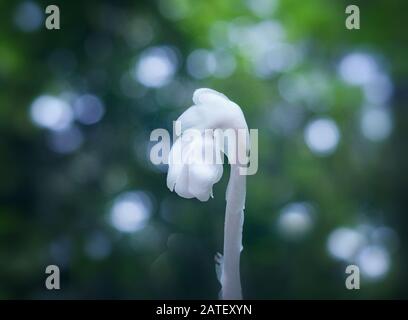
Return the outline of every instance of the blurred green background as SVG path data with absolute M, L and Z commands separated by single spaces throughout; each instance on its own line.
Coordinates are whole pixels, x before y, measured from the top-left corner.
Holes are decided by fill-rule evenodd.
M 65 1 L 10 1 L 0 2 L 0 298 L 134 298 L 138 299 L 181 298 L 217 299 L 219 287 L 215 274 L 213 256 L 222 246 L 227 171 L 214 189 L 215 198 L 205 203 L 181 198 L 166 188 L 166 166 L 154 166 L 149 160 L 149 133 L 156 128 L 172 129 L 172 122 L 190 105 L 193 91 L 200 87 L 209 87 L 223 92 L 242 107 L 250 128 L 259 129 L 259 171 L 248 179 L 241 272 L 244 296 L 251 299 L 322 298 L 408 298 L 407 137 L 408 63 L 406 22 L 408 3 L 404 1 L 249 0 Z M 45 8 L 49 4 L 59 5 L 61 15 L 61 30 L 47 30 L 44 25 Z M 361 290 L 348 291 L 345 287 L 345 267 L 350 264 L 359 265 L 361 275 Z M 45 267 L 51 264 L 59 265 L 61 272 L 61 290 L 45 290 Z M 345 9 L 351 3 L 360 7 L 361 30 L 347 30 Z

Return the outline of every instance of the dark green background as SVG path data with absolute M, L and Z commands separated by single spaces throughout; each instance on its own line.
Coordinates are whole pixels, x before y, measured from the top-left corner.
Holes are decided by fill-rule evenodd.
M 213 255 L 221 250 L 227 175 L 227 165 L 222 181 L 215 186 L 215 198 L 205 203 L 181 198 L 167 189 L 165 171 L 150 164 L 146 155 L 150 132 L 156 128 L 171 128 L 172 122 L 190 103 L 193 90 L 200 87 L 210 87 L 223 92 L 242 107 L 250 128 L 259 129 L 259 169 L 257 175 L 249 177 L 244 230 L 244 250 L 241 257 L 243 291 L 246 298 L 408 298 L 407 147 L 407 20 L 408 6 L 406 1 L 352 1 L 361 8 L 361 30 L 347 30 L 344 25 L 346 1 L 310 0 L 306 1 L 280 0 L 275 9 L 258 16 L 242 0 L 170 1 L 167 7 L 157 1 L 36 1 L 42 12 L 48 4 L 57 4 L 61 11 L 61 29 L 49 31 L 42 25 L 31 32 L 23 32 L 13 20 L 21 1 L 0 1 L 0 298 L 145 298 L 216 298 L 220 287 L 215 276 Z M 194 79 L 188 72 L 185 59 L 196 48 L 216 49 L 209 35 L 218 21 L 231 22 L 245 18 L 252 25 L 268 19 L 280 23 L 286 33 L 285 41 L 303 47 L 303 59 L 292 69 L 262 77 L 256 75 L 249 60 L 236 46 L 224 43 L 227 51 L 236 58 L 236 70 L 227 78 Z M 360 290 L 349 291 L 344 287 L 346 263 L 333 259 L 326 249 L 329 233 L 340 227 L 355 227 L 362 223 L 377 226 L 386 226 L 395 232 L 393 250 L 389 249 L 390 269 L 383 278 L 371 281 L 362 277 Z M 50 130 L 38 128 L 30 119 L 30 105 L 35 98 L 45 94 L 57 96 L 67 91 L 79 94 L 92 93 L 103 101 L 106 111 L 101 121 L 93 125 L 75 124 L 83 134 L 83 143 L 76 151 L 60 155 L 49 148 Z M 371 54 L 390 77 L 393 87 L 392 97 L 384 105 L 390 113 L 393 125 L 391 134 L 383 141 L 371 142 L 360 133 L 359 118 L 365 102 L 362 89 L 343 82 L 336 69 L 344 55 L 357 50 Z M 144 49 L 162 45 L 174 47 L 178 55 L 178 68 L 170 85 L 159 88 L 146 88 L 136 81 L 131 82 L 131 95 L 125 95 L 121 89 L 121 78 L 133 68 Z M 153 207 L 147 227 L 134 233 L 122 233 L 109 224 L 110 209 L 115 198 L 126 191 L 140 190 L 149 194 Z M 279 131 L 279 119 L 273 119 L 275 109 L 284 101 L 278 89 L 280 78 L 290 75 L 305 76 L 314 100 L 307 101 L 301 97 L 294 103 L 284 103 L 288 110 L 300 115 L 299 122 L 286 135 Z M 318 117 L 329 117 L 335 121 L 341 134 L 337 149 L 329 156 L 319 156 L 310 151 L 304 140 L 304 129 L 309 121 Z M 288 239 L 275 228 L 282 209 L 291 202 L 307 202 L 313 209 L 313 225 L 311 231 L 297 239 Z M 58 292 L 45 290 L 45 266 L 55 264 L 61 268 L 61 288 Z M 102 237 L 110 250 L 97 260 L 87 253 L 86 245 L 96 237 Z M 312 78 L 307 78 L 314 73 L 322 74 L 329 91 L 322 95 Z M 169 18 L 171 10 L 181 5 L 186 9 L 179 19 Z M 91 55 L 85 47 L 96 38 L 98 45 Z M 226 41 L 219 29 L 215 35 Z M 151 40 L 145 35 L 152 30 Z

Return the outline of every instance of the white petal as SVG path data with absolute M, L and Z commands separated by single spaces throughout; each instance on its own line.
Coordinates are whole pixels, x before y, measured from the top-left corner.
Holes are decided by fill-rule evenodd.
M 220 165 L 195 164 L 189 166 L 189 191 L 195 197 L 201 201 L 207 201 L 210 197 L 212 193 L 212 188 L 215 183 L 219 181 L 222 175 L 223 167 Z
M 189 190 L 189 172 L 188 167 L 186 164 L 183 168 L 183 169 L 177 179 L 175 186 L 175 192 L 180 196 L 186 198 L 193 198 L 194 196 Z
M 216 151 L 213 138 L 208 136 L 202 136 L 199 138 L 194 140 L 191 145 L 191 151 L 189 154 L 189 164 L 188 168 L 189 172 L 189 191 L 198 199 L 202 201 L 207 201 L 212 193 L 212 186 L 221 179 L 223 169 L 222 164 L 216 164 L 214 155 Z M 206 156 L 211 158 L 209 159 L 205 159 Z
M 178 177 L 179 177 L 183 168 L 183 165 L 181 159 L 181 155 L 180 157 L 182 150 L 182 141 L 180 138 L 175 141 L 170 151 L 168 159 L 168 163 L 169 167 L 168 166 L 167 183 L 167 187 L 172 191 L 173 191 Z
M 206 88 L 202 88 L 195 90 L 195 91 L 193 95 L 193 101 L 196 105 L 205 104 L 211 105 L 214 104 L 221 103 L 225 103 L 225 100 L 230 101 L 225 95 L 219 92 L 212 89 Z
M 167 184 L 168 188 L 172 191 L 174 190 L 179 196 L 186 198 L 192 198 L 195 196 L 189 192 L 189 183 L 188 160 L 194 148 L 194 144 L 195 140 L 201 140 L 197 139 L 190 141 L 186 141 L 182 138 L 177 139 L 172 148 L 169 154 L 169 168 L 167 178 Z
M 223 94 L 214 90 L 206 88 L 196 89 L 193 96 L 193 100 L 196 105 L 200 115 L 201 121 L 196 125 L 206 128 L 232 129 L 247 128 L 246 122 L 240 107 Z
M 181 123 L 181 130 L 182 132 L 188 129 L 193 127 L 196 128 L 199 126 L 203 125 L 203 121 L 205 116 L 203 113 L 203 109 L 197 106 L 191 106 L 185 111 L 181 114 L 177 120 Z

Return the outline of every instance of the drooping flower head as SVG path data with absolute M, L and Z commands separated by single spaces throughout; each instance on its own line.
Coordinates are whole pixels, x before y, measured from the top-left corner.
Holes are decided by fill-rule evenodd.
M 196 198 L 202 201 L 207 201 L 212 194 L 212 188 L 214 184 L 220 180 L 223 170 L 222 163 L 216 160 L 222 159 L 221 153 L 225 152 L 228 156 L 227 149 L 224 145 L 224 140 L 217 139 L 213 134 L 207 134 L 209 129 L 218 130 L 232 130 L 243 129 L 246 133 L 243 148 L 247 149 L 247 134 L 248 128 L 242 112 L 239 106 L 230 100 L 223 94 L 211 89 L 204 88 L 194 91 L 193 98 L 194 105 L 187 109 L 177 120 L 181 125 L 181 136 L 176 140 L 171 149 L 169 155 L 169 167 L 167 179 L 167 185 L 170 190 L 185 198 Z

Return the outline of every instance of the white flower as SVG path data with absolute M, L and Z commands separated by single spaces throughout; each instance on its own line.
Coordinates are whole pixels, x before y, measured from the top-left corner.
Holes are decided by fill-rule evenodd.
M 214 184 L 220 180 L 223 170 L 222 163 L 216 160 L 221 158 L 222 146 L 218 145 L 214 136 L 209 136 L 203 132 L 209 129 L 248 129 L 241 109 L 224 95 L 212 89 L 203 88 L 195 91 L 193 97 L 194 105 L 187 109 L 178 119 L 181 125 L 182 132 L 182 136 L 176 140 L 169 153 L 169 167 L 167 179 L 167 185 L 170 190 L 175 192 L 180 196 L 186 198 L 196 198 L 202 201 L 207 201 L 212 194 L 212 188 Z
M 202 201 L 207 201 L 212 194 L 212 186 L 220 180 L 223 172 L 222 161 L 222 151 L 226 154 L 231 165 L 231 170 L 226 195 L 226 207 L 223 257 L 220 253 L 216 255 L 216 272 L 221 285 L 220 298 L 225 299 L 242 299 L 239 266 L 240 253 L 242 249 L 242 234 L 246 189 L 246 176 L 241 174 L 241 169 L 247 165 L 239 159 L 243 151 L 246 155 L 249 148 L 249 141 L 248 128 L 243 114 L 239 106 L 220 93 L 210 89 L 203 88 L 195 91 L 193 95 L 194 105 L 187 109 L 177 120 L 181 126 L 181 135 L 175 142 L 170 151 L 168 160 L 169 166 L 167 181 L 167 187 L 182 197 L 189 198 L 196 198 Z M 224 132 L 232 129 L 234 146 L 230 146 L 225 140 Z M 220 129 L 222 133 L 221 138 L 217 135 Z M 238 134 L 243 131 L 243 137 Z
M 172 191 L 174 190 L 180 196 L 186 198 L 191 198 L 195 197 L 201 201 L 207 201 L 212 194 L 212 186 L 221 179 L 223 168 L 222 164 L 210 163 L 206 163 L 205 158 L 205 150 L 212 149 L 215 154 L 215 148 L 214 139 L 202 135 L 198 135 L 186 142 L 181 138 L 177 139 L 172 148 L 169 155 L 169 167 L 167 179 L 167 186 Z M 177 155 L 181 155 L 181 159 L 177 159 Z
M 211 89 L 206 88 L 196 89 L 193 95 L 193 99 L 194 105 L 186 110 L 178 119 L 181 123 L 183 131 L 190 128 L 202 129 L 247 129 L 247 125 L 242 111 L 238 105 L 229 99 L 223 94 Z

